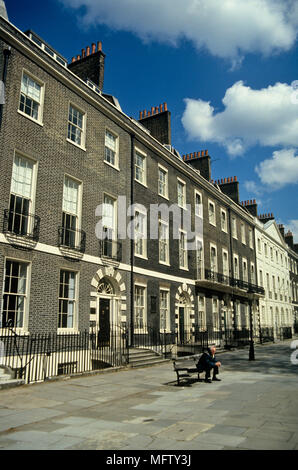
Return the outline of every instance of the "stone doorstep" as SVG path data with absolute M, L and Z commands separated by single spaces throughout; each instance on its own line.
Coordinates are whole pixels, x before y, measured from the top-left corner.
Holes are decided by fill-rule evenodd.
M 13 388 L 19 386 L 25 385 L 25 381 L 24 380 L 16 379 L 5 379 L 4 381 L 0 380 L 0 390 L 5 389 Z

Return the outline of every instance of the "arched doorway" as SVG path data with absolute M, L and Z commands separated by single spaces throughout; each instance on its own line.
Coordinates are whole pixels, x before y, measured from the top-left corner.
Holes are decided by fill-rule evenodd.
M 101 341 L 103 345 L 109 345 L 110 339 L 111 327 L 113 330 L 113 318 L 118 309 L 118 303 L 115 297 L 115 290 L 110 282 L 107 278 L 103 278 L 100 282 L 98 286 L 98 310 L 96 325 L 100 336 Z
M 185 344 L 185 343 L 190 341 L 191 336 L 193 336 L 195 329 L 194 302 L 194 297 L 190 288 L 185 283 L 179 287 L 176 295 L 175 308 L 175 328 L 178 342 L 181 344 Z

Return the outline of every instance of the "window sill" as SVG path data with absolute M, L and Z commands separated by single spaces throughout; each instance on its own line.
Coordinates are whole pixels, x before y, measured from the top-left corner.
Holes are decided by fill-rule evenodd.
M 215 227 L 216 227 L 216 223 L 214 223 L 209 220 L 209 224 Z
M 112 164 L 105 160 L 104 159 L 104 163 L 110 167 L 118 171 L 120 171 L 120 168 L 117 166 Z
M 79 331 L 73 328 L 59 328 L 57 329 L 57 333 L 58 335 L 69 334 L 74 334 L 79 335 L 80 333 Z
M 68 138 L 66 138 L 66 141 L 78 148 L 86 152 L 86 148 L 83 146 L 76 143 L 70 139 Z
M 168 200 L 169 202 L 169 197 L 161 194 L 159 193 L 158 192 L 158 196 L 163 198 L 164 199 Z
M 167 262 L 159 261 L 159 264 L 166 266 L 170 266 L 169 267 L 171 266 L 170 263 Z
M 18 109 L 17 111 L 18 113 L 19 114 L 24 117 L 37 124 L 42 127 L 44 126 L 43 122 L 35 119 L 23 112 Z
M 135 257 L 146 260 L 147 261 L 148 261 L 148 257 L 146 256 L 140 255 L 135 253 Z
M 180 266 L 179 268 L 180 270 L 189 271 L 189 268 L 187 267 L 182 267 Z
M 134 181 L 138 183 L 146 188 L 148 188 L 147 184 L 140 181 L 135 178 L 134 177 Z

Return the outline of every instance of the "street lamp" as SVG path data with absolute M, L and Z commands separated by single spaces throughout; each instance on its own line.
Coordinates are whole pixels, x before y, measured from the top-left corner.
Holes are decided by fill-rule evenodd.
M 250 340 L 249 355 L 249 359 L 250 361 L 255 360 L 254 344 L 253 335 L 253 324 L 252 305 L 252 301 L 251 298 L 249 303 L 250 313 Z

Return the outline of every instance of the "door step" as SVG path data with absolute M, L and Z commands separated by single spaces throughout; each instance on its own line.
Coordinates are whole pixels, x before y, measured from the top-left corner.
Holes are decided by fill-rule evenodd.
M 130 348 L 129 353 L 129 363 L 128 365 L 133 368 L 150 366 L 167 362 L 169 362 L 169 359 L 164 359 L 161 355 L 154 351 L 150 349 L 146 349 Z

